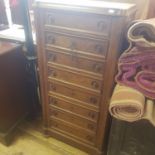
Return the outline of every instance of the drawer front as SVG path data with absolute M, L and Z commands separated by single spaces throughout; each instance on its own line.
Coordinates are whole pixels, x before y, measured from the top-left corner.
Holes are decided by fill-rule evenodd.
M 71 83 L 76 84 L 83 87 L 87 87 L 92 89 L 99 90 L 100 92 L 102 85 L 102 81 L 97 79 L 93 79 L 86 76 L 83 76 L 77 72 L 69 70 L 64 70 L 60 68 L 54 68 L 54 66 L 52 67 L 48 67 L 48 77 L 51 78 L 56 78 L 60 80 L 66 81 Z
M 59 108 L 62 108 L 63 109 L 74 113 L 85 117 L 89 119 L 97 122 L 98 118 L 98 112 L 88 109 L 86 107 L 78 105 L 80 104 L 78 103 L 73 104 L 73 103 L 59 98 L 54 96 L 49 96 L 49 104 Z
M 87 14 L 76 13 L 72 12 L 73 13 L 67 12 L 69 13 L 65 12 L 62 13 L 58 12 L 46 12 L 45 17 L 45 25 L 49 26 L 49 25 L 53 26 L 57 26 L 67 28 L 73 29 L 75 31 L 82 31 L 86 33 L 96 34 L 98 35 L 109 36 L 110 27 L 111 23 L 111 19 L 110 17 L 101 15 Z
M 99 55 L 105 56 L 106 57 L 107 50 L 108 46 L 108 42 L 103 40 L 96 40 L 84 38 L 80 38 L 78 37 L 72 36 L 61 34 L 56 33 L 52 32 L 45 32 L 45 44 L 49 46 L 56 46 L 58 48 L 64 48 L 71 51 L 72 52 L 77 51 L 87 53 Z
M 64 95 L 70 97 L 74 99 L 76 99 L 80 101 L 82 101 L 89 104 L 97 106 L 99 105 L 99 101 L 100 97 L 101 96 L 93 94 L 85 92 L 85 91 L 74 89 L 76 88 L 70 88 L 64 85 L 58 84 L 57 84 L 54 82 L 49 82 L 49 91 L 50 91 Z
M 79 127 L 73 126 L 69 123 L 59 120 L 55 119 L 51 119 L 50 124 L 51 124 L 51 128 L 57 130 L 70 136 L 72 136 L 72 135 L 76 137 L 81 139 L 82 140 L 87 141 L 85 142 L 92 143 L 92 145 L 95 141 L 95 134 L 92 132 L 87 131 L 89 130 L 83 130 L 83 129 Z
M 104 67 L 105 63 L 103 59 L 103 62 L 100 62 L 93 60 L 81 57 L 78 55 L 72 55 L 71 53 L 67 53 L 63 52 L 62 53 L 53 51 L 49 51 L 48 49 L 47 54 L 47 61 L 49 62 L 53 62 L 59 64 L 65 65 L 66 66 L 70 66 L 76 68 L 81 69 L 92 72 L 100 74 L 103 74 L 104 70 Z
M 95 132 L 96 130 L 96 123 L 92 121 L 87 120 L 83 118 L 81 118 L 77 116 L 74 114 L 67 112 L 66 112 L 63 110 L 58 109 L 53 106 L 51 106 L 50 113 L 50 117 L 52 118 L 54 117 L 55 119 L 55 117 L 63 120 L 78 126 L 82 128 L 84 128 L 91 131 Z

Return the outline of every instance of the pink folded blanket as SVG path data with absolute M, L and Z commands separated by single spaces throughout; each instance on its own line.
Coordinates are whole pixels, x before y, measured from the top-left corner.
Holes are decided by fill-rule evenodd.
M 146 97 L 153 99 L 155 99 L 155 49 L 142 49 L 137 47 L 133 47 L 130 52 L 126 53 L 123 54 L 120 58 L 118 66 L 118 74 L 116 75 L 116 79 L 117 83 L 131 87 L 136 89 L 143 93 Z

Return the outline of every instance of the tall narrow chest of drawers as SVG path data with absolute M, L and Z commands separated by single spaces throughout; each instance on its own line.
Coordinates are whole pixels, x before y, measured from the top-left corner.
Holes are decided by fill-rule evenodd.
M 62 0 L 58 1 L 54 0 L 36 0 L 35 5 L 35 18 L 37 35 L 38 55 L 39 73 L 40 77 L 41 93 L 43 109 L 43 116 L 45 133 L 88 152 L 89 153 L 94 155 L 104 153 L 106 146 L 106 138 L 108 135 L 109 124 L 108 126 L 108 105 L 114 80 L 115 69 L 118 55 L 120 51 L 122 36 L 122 31 L 127 23 L 127 22 L 131 20 L 135 12 L 135 6 L 131 4 L 110 3 L 101 1 L 80 1 Z

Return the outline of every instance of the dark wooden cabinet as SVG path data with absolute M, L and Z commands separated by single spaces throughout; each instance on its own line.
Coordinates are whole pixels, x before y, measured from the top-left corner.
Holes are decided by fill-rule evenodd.
M 122 34 L 126 25 L 133 17 L 135 13 L 135 6 L 131 4 L 121 4 L 109 3 L 101 1 L 84 1 L 80 3 L 75 1 L 71 3 L 53 0 L 49 1 L 37 0 L 35 4 L 35 18 L 37 34 L 38 60 L 42 98 L 44 125 L 45 133 L 72 145 L 84 150 L 92 155 L 101 154 L 106 151 L 106 139 L 108 136 L 109 123 L 108 114 L 108 106 L 114 81 L 115 70 L 117 59 L 121 51 Z
M 111 128 L 107 155 L 154 155 L 155 153 L 155 146 L 154 148 L 155 142 L 155 137 L 154 126 L 147 121 L 145 120 L 135 121 L 137 122 L 131 123 L 127 122 L 114 119 L 113 119 Z
M 10 144 L 13 133 L 15 128 L 20 121 L 23 120 L 30 110 L 30 102 L 27 77 L 28 77 L 26 70 L 26 60 L 24 55 L 23 54 L 22 50 L 22 46 L 17 44 L 4 41 L 0 41 L 0 139 L 3 143 L 7 145 Z

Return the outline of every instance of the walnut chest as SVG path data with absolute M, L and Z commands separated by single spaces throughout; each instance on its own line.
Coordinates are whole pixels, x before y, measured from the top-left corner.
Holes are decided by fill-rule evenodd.
M 93 155 L 106 153 L 106 143 L 108 135 L 109 124 L 108 109 L 108 105 L 114 81 L 115 70 L 117 59 L 121 51 L 122 33 L 127 23 L 133 18 L 135 11 L 135 6 L 132 4 L 112 3 L 101 1 L 94 1 L 86 0 L 80 1 L 62 0 L 58 1 L 54 0 L 36 0 L 35 5 L 35 19 L 37 36 L 38 58 L 41 92 L 45 133 L 81 149 Z

